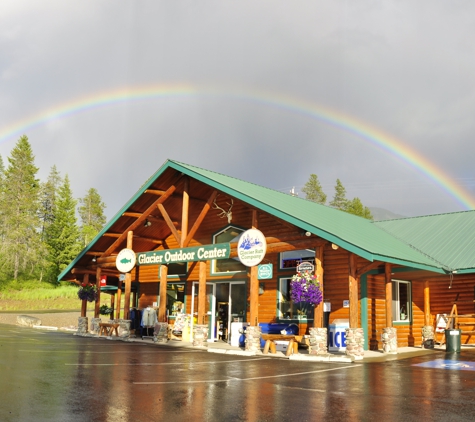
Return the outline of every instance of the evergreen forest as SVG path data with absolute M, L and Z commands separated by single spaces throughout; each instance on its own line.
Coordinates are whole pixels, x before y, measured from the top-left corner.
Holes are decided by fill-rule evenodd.
M 39 287 L 57 284 L 57 277 L 104 226 L 106 222 L 104 211 L 105 205 L 96 189 L 90 188 L 82 198 L 76 199 L 72 192 L 68 175 L 61 175 L 55 165 L 51 168 L 46 180 L 40 181 L 37 176 L 39 168 L 35 166 L 35 157 L 27 136 L 22 136 L 12 150 L 6 162 L 0 157 L 0 290 Z

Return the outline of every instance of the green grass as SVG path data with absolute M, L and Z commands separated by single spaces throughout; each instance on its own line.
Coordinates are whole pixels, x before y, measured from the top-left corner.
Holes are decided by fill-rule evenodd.
M 48 286 L 33 289 L 11 290 L 13 289 L 5 290 L 0 292 L 0 311 L 33 310 L 81 310 L 81 302 L 77 295 L 78 287 L 74 286 L 62 286 L 54 288 Z M 88 309 L 94 309 L 94 302 L 88 304 Z

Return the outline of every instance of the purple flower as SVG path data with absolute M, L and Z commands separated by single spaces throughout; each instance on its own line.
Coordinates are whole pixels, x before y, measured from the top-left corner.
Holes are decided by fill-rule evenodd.
M 319 286 L 319 282 L 315 276 L 308 272 L 303 273 L 298 273 L 292 277 L 292 281 L 290 283 L 290 294 L 291 298 L 294 303 L 298 303 L 305 302 L 314 306 L 315 306 L 321 303 L 323 299 L 323 296 Z
M 80 300 L 87 300 L 88 302 L 92 302 L 96 300 L 97 298 L 97 294 L 96 287 L 91 285 L 87 285 L 89 286 L 83 286 L 79 288 L 78 292 L 78 296 Z

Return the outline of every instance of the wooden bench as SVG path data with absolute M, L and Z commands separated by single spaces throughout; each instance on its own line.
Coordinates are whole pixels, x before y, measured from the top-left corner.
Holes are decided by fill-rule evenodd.
M 119 323 L 99 323 L 100 331 L 99 330 L 99 334 L 101 337 L 104 333 L 106 336 L 110 336 L 115 332 L 115 336 L 119 336 L 118 331 Z
M 298 343 L 302 341 L 303 336 L 293 335 L 268 334 L 261 334 L 262 339 L 266 341 L 264 349 L 262 354 L 268 354 L 270 349 L 270 353 L 276 353 L 276 348 L 275 341 L 287 341 L 288 345 L 286 353 L 286 356 L 290 356 L 292 353 L 297 354 L 298 352 Z

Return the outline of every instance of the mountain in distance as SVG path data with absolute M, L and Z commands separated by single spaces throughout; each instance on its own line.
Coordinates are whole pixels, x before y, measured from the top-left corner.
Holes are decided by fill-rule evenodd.
M 373 216 L 374 221 L 378 221 L 389 220 L 393 219 L 406 218 L 406 216 L 400 215 L 392 212 L 383 208 L 374 207 L 370 207 L 370 210 Z

